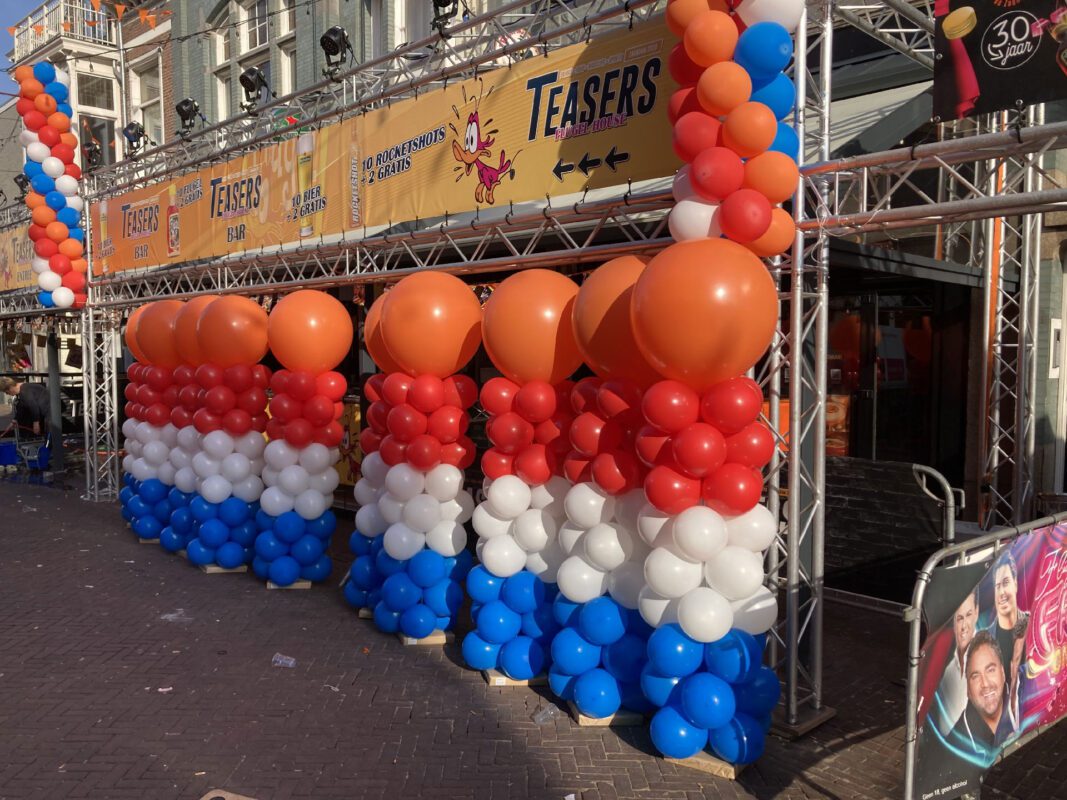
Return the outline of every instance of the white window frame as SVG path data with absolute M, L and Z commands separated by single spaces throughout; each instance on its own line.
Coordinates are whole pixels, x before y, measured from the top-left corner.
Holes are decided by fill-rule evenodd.
M 281 68 L 280 83 L 280 89 L 276 89 L 280 97 L 294 93 L 297 89 L 297 53 L 294 39 L 279 46 L 279 60 Z
M 73 83 L 75 87 L 74 94 L 77 94 L 78 84 L 78 76 L 82 74 L 92 77 L 110 81 L 112 86 L 112 102 L 114 107 L 121 98 L 121 92 L 116 80 L 113 76 L 88 70 L 77 70 Z M 77 103 L 71 103 L 80 111 L 84 110 L 92 116 L 103 116 L 117 119 L 117 107 L 109 108 L 99 107 L 87 104 L 84 99 L 78 98 Z
M 166 140 L 166 119 L 163 107 L 163 93 L 164 89 L 160 51 L 157 50 L 130 64 L 129 69 L 131 88 L 131 110 L 133 117 L 143 125 L 149 138 L 159 144 Z M 154 67 L 160 93 L 155 98 L 145 101 L 142 91 L 142 75 Z M 145 111 L 154 108 L 158 110 L 160 121 L 160 129 L 157 134 L 150 130 L 145 122 Z
M 277 0 L 277 23 L 276 30 L 279 38 L 295 33 L 296 29 L 296 13 L 299 0 Z
M 271 37 L 270 32 L 270 5 L 269 0 L 243 0 L 237 4 L 239 24 L 240 40 L 239 53 L 242 59 L 257 52 L 262 48 L 269 46 Z M 264 6 L 264 19 L 253 26 L 254 10 L 261 2 Z M 257 41 L 255 45 L 250 44 L 253 29 L 262 29 L 262 38 L 257 34 Z

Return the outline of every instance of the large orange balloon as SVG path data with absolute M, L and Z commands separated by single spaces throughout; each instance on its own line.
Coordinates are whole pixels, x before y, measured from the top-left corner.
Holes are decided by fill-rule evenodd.
M 381 314 L 386 300 L 390 293 L 386 293 L 378 297 L 367 310 L 364 323 L 364 342 L 367 350 L 372 359 L 379 369 L 386 373 L 399 372 L 404 371 L 394 360 L 387 349 L 382 335 L 381 324 Z
M 176 300 L 164 300 L 149 304 L 139 319 L 136 329 L 136 339 L 143 351 L 149 363 L 168 368 L 173 368 L 181 365 L 182 359 L 178 351 L 175 330 L 177 316 L 184 307 L 184 302 Z
M 238 296 L 223 296 L 207 305 L 200 314 L 196 329 L 199 349 L 205 361 L 225 368 L 241 364 L 256 364 L 266 355 L 268 347 L 268 317 L 266 311 L 256 302 L 246 297 Z
M 197 325 L 201 315 L 207 306 L 218 299 L 218 295 L 205 295 L 189 300 L 176 318 L 175 331 L 178 351 L 185 363 L 198 367 L 206 361 L 199 344 L 197 333 Z
M 665 377 L 678 380 L 700 391 L 729 378 L 741 375 L 754 365 L 767 348 L 773 336 L 777 317 L 777 295 L 774 283 L 761 261 L 745 247 L 725 239 L 702 239 L 673 244 L 651 260 L 634 287 L 631 309 L 635 338 L 645 357 Z
M 307 371 L 315 374 L 331 370 L 341 362 L 350 350 L 353 337 L 353 328 L 350 314 L 341 302 L 324 292 L 313 290 L 301 290 L 283 297 L 271 312 L 268 321 L 268 334 L 269 348 L 286 369 Z
M 127 347 L 138 362 L 147 363 L 147 358 L 143 350 L 137 342 L 137 330 L 140 318 L 149 305 L 143 305 L 136 308 L 127 319 L 125 333 L 125 342 Z
M 559 273 L 542 269 L 533 269 L 514 274 L 502 282 L 486 303 L 483 320 L 483 336 L 487 352 L 495 365 L 505 376 L 518 383 L 540 380 L 555 384 L 569 377 L 583 361 L 575 336 L 572 319 L 578 288 L 574 282 Z
M 411 375 L 429 374 L 444 378 L 462 369 L 477 351 L 481 340 L 481 306 L 471 287 L 455 276 L 439 272 L 420 272 L 404 278 L 389 292 L 388 301 L 382 305 L 380 324 L 381 337 L 393 361 Z
M 634 340 L 630 310 L 632 290 L 649 259 L 627 255 L 612 260 L 602 265 L 589 275 L 580 287 L 574 307 L 573 322 L 576 341 L 585 362 L 601 377 L 631 380 L 644 388 L 662 378 L 644 358 Z

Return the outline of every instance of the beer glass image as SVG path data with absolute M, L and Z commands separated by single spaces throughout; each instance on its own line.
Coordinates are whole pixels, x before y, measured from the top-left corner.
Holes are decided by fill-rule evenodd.
M 298 139 L 296 148 L 297 164 L 297 186 L 300 197 L 301 208 L 311 200 L 308 196 L 309 190 L 315 185 L 314 153 L 315 135 L 312 131 L 301 135 Z M 305 237 L 315 234 L 316 221 L 319 215 L 317 211 L 300 219 L 300 236 Z
M 107 272 L 107 259 L 106 254 L 108 249 L 106 244 L 108 236 L 107 231 L 108 209 L 108 201 L 105 199 L 100 201 L 98 205 L 99 211 L 99 233 L 100 241 L 99 245 L 101 266 L 103 271 Z

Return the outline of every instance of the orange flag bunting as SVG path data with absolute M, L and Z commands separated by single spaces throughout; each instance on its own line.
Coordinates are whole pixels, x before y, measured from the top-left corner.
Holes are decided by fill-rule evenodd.
M 121 20 L 124 14 L 127 7 L 125 4 L 117 4 L 117 2 L 114 6 L 117 18 Z
M 141 23 L 145 23 L 148 15 L 147 11 L 143 9 L 139 9 L 138 12 L 139 19 Z
M 91 5 L 95 11 L 100 11 L 101 5 L 101 0 L 91 0 Z
M 63 21 L 65 22 L 62 22 L 62 27 L 64 31 L 70 31 L 72 28 L 72 23 L 67 21 Z
M 95 27 L 98 23 L 98 21 L 96 20 L 85 20 L 85 25 Z
M 150 28 L 155 29 L 157 22 L 157 18 L 155 14 L 150 14 L 146 16 Z
M 46 26 L 39 24 L 37 25 L 33 25 L 32 28 L 37 35 L 42 35 Z
M 16 32 L 17 28 L 16 26 L 10 26 L 6 28 L 9 35 L 14 36 Z

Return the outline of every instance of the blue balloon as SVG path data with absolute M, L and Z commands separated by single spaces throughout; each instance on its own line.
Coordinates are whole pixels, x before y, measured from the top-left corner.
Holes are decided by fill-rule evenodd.
M 51 63 L 42 61 L 34 65 L 33 70 L 33 77 L 43 85 L 47 85 L 55 81 L 56 77 L 56 72 L 55 68 Z
M 363 589 L 359 588 L 353 581 L 349 580 L 344 584 L 343 594 L 346 601 L 351 606 L 358 609 L 366 607 L 367 592 Z
M 245 552 L 243 547 L 235 542 L 229 541 L 221 545 L 216 551 L 216 560 L 219 566 L 228 569 L 232 569 L 240 566 L 245 563 Z
M 292 584 L 299 578 L 300 570 L 300 566 L 296 560 L 289 556 L 284 555 L 277 558 L 271 562 L 269 570 L 269 580 L 278 586 L 288 586 Z
M 57 213 L 57 220 L 68 226 L 68 229 L 78 225 L 80 218 L 79 213 L 74 209 L 66 206 L 64 197 L 57 192 L 51 192 L 45 199 L 46 205 L 50 205 L 48 198 L 58 194 L 63 201 L 63 205 L 56 209 Z
M 201 522 L 216 518 L 218 513 L 218 504 L 210 503 L 201 496 L 198 495 L 191 500 L 189 507 L 194 519 Z
M 178 534 L 183 535 L 188 533 L 192 530 L 193 518 L 191 511 L 186 507 L 174 509 L 171 515 L 170 521 L 170 525 Z
M 578 616 L 581 606 L 569 600 L 561 593 L 555 597 L 553 604 L 553 614 L 556 621 L 561 627 L 576 626 L 578 623 Z
M 303 567 L 309 566 L 315 563 L 323 554 L 325 550 L 325 546 L 324 542 L 316 537 L 306 534 L 290 546 L 290 554 Z
M 730 683 L 740 683 L 749 679 L 761 664 L 761 648 L 755 637 L 748 633 L 739 629 L 733 629 L 720 639 L 705 645 L 705 663 L 709 672 Z
M 636 635 L 646 641 L 651 635 L 655 629 L 646 622 L 637 609 L 633 609 L 628 612 L 627 632 L 631 634 Z
M 214 549 L 219 547 L 229 540 L 229 528 L 225 523 L 218 519 L 211 519 L 202 523 L 198 537 L 205 547 Z
M 367 602 L 365 607 L 373 609 L 375 607 L 381 602 L 381 587 L 367 591 Z
M 724 761 L 736 764 L 745 764 L 754 762 L 762 755 L 765 744 L 765 733 L 760 722 L 744 713 L 738 713 L 725 725 L 710 731 L 709 744 L 715 755 Z
M 406 572 L 398 572 L 385 579 L 382 585 L 382 597 L 385 604 L 391 611 L 402 612 L 420 602 L 422 593 L 420 588 L 410 579 Z
M 58 103 L 66 101 L 69 95 L 69 91 L 67 86 L 53 80 L 53 81 L 44 86 L 45 92 L 54 98 Z
M 734 690 L 736 701 L 737 711 L 755 717 L 761 717 L 771 711 L 777 704 L 781 689 L 779 680 L 774 670 L 766 666 L 760 666 L 748 681 L 735 685 Z
M 187 556 L 190 563 L 201 567 L 215 562 L 215 551 L 205 547 L 199 539 L 195 539 L 189 543 L 187 550 Z
M 535 639 L 547 642 L 559 631 L 560 627 L 554 618 L 552 605 L 545 603 L 533 611 L 522 615 L 522 626 L 521 630 L 523 634 Z
M 563 701 L 572 701 L 574 697 L 574 686 L 579 676 L 568 675 L 560 671 L 555 664 L 549 669 L 548 676 L 549 686 L 552 692 Z
M 654 712 L 657 708 L 644 694 L 640 684 L 636 682 L 631 683 L 619 682 L 619 688 L 622 700 L 622 706 L 627 709 L 643 714 L 648 714 Z
M 158 539 L 163 527 L 159 520 L 152 515 L 148 515 L 137 519 L 133 526 L 135 533 L 142 539 Z
M 574 686 L 574 702 L 580 712 L 586 716 L 594 718 L 602 718 L 610 716 L 619 710 L 622 700 L 618 682 L 604 669 L 596 668 L 579 676 Z
M 390 610 L 383 601 L 378 603 L 374 608 L 373 617 L 375 624 L 380 631 L 387 633 L 394 633 L 398 632 L 400 625 L 401 612 Z
M 160 544 L 162 548 L 168 552 L 174 553 L 182 549 L 184 544 L 184 539 L 181 535 L 174 531 L 172 527 L 168 526 L 161 531 L 160 538 Z
M 416 585 L 424 589 L 429 588 L 446 578 L 446 568 L 444 556 L 430 549 L 424 549 L 412 557 L 407 563 L 406 568 L 409 576 Z
M 543 646 L 538 642 L 529 637 L 520 635 L 513 638 L 502 646 L 499 663 L 502 671 L 513 680 L 529 680 L 542 673 L 545 665 L 546 658 Z
M 488 670 L 496 668 L 502 645 L 485 641 L 476 631 L 471 631 L 464 636 L 462 647 L 462 652 L 465 663 L 471 668 L 477 670 Z
M 218 518 L 228 526 L 233 527 L 241 524 L 251 517 L 251 508 L 249 504 L 237 497 L 229 497 L 219 505 Z
M 167 494 L 167 499 L 173 509 L 183 508 L 188 506 L 191 497 L 186 497 L 185 493 L 181 492 L 177 487 L 172 487 Z
M 368 555 L 358 557 L 353 563 L 350 572 L 350 578 L 353 583 L 361 589 L 368 591 L 381 585 L 383 578 L 376 568 L 372 557 Z
M 470 551 L 466 550 L 461 550 L 457 555 L 448 559 L 450 565 L 449 570 L 449 576 L 455 580 L 461 582 L 466 579 L 474 564 L 474 557 Z
M 703 664 L 704 646 L 692 639 L 683 632 L 679 624 L 671 623 L 656 630 L 649 639 L 647 649 L 649 660 L 656 672 L 661 675 L 679 677 L 684 677 L 696 671 Z
M 480 603 L 472 602 L 470 608 L 470 613 L 472 621 L 476 627 L 477 623 L 478 615 L 483 605 Z
M 758 22 L 741 33 L 734 51 L 733 60 L 747 71 L 755 80 L 782 72 L 789 64 L 793 57 L 793 42 L 790 33 L 781 25 L 775 22 Z
M 792 111 L 795 104 L 796 90 L 793 82 L 785 73 L 778 73 L 774 78 L 764 85 L 754 90 L 751 96 L 751 100 L 768 106 L 775 115 L 776 119 L 781 120 L 787 117 Z
M 128 486 L 124 486 L 119 493 L 119 501 L 124 507 L 134 495 L 133 490 Z
M 384 534 L 375 537 L 371 542 L 371 553 L 376 556 L 383 549 L 384 543 Z
M 534 574 L 524 569 L 506 579 L 501 590 L 501 598 L 512 610 L 521 615 L 533 611 L 544 603 L 545 597 L 544 583 Z
M 127 522 L 132 524 L 135 518 L 129 510 L 129 509 L 124 507 L 121 511 L 121 515 L 123 519 Z
M 478 614 L 477 629 L 480 635 L 487 641 L 498 644 L 503 644 L 514 638 L 519 632 L 521 628 L 521 617 L 500 600 L 495 600 L 483 605 Z
M 24 165 L 23 173 L 30 179 L 38 175 L 43 174 L 43 169 L 40 163 L 30 160 L 28 160 Z
M 503 586 L 504 580 L 492 574 L 481 564 L 471 569 L 467 577 L 467 592 L 473 601 L 483 604 L 499 599 Z
M 73 111 L 72 107 L 69 103 L 63 102 L 57 103 L 57 112 L 65 114 L 69 117 L 73 117 Z
M 34 191 L 39 194 L 46 195 L 55 190 L 55 181 L 43 172 L 32 177 L 31 181 L 31 185 Z
M 437 628 L 438 628 L 444 631 L 453 629 L 455 621 L 454 617 L 446 616 L 439 616 L 437 619 Z
M 583 638 L 575 628 L 564 628 L 554 638 L 551 645 L 551 654 L 553 663 L 561 672 L 572 675 L 580 675 L 599 666 L 602 652 L 601 647 L 592 644 Z
M 404 611 L 400 620 L 400 631 L 406 636 L 416 639 L 421 639 L 430 635 L 436 628 L 437 617 L 429 607 L 421 603 L 417 603 Z
M 329 576 L 332 571 L 332 561 L 328 554 L 323 554 L 320 558 L 310 565 L 303 566 L 300 571 L 300 577 L 313 582 L 319 582 L 324 580 Z
M 318 517 L 313 520 L 307 521 L 305 527 L 305 532 L 316 537 L 327 541 L 333 534 L 337 527 L 337 519 L 333 511 L 329 509 Z
M 79 228 L 70 228 L 68 232 L 68 238 L 73 239 L 80 242 L 84 242 L 84 231 Z
M 715 676 L 705 672 L 699 672 L 685 678 L 681 684 L 681 710 L 690 723 L 699 727 L 710 729 L 724 725 L 733 717 L 736 710 L 734 692 L 726 682 Z
M 139 518 L 146 517 L 151 515 L 151 506 L 147 503 L 139 496 L 132 497 L 127 505 L 127 509 L 134 518 Z
M 646 642 L 639 637 L 632 634 L 627 634 L 604 648 L 602 655 L 603 666 L 612 676 L 621 683 L 635 683 L 639 681 L 642 669 L 647 660 L 646 649 Z
M 653 669 L 651 664 L 646 663 L 641 672 L 640 682 L 643 693 L 654 705 L 661 707 L 680 699 L 680 678 L 672 676 L 662 676 Z
M 771 151 L 782 152 L 797 161 L 800 147 L 797 135 L 793 128 L 781 122 L 778 125 L 777 134 L 771 145 L 768 149 Z
M 610 597 L 603 595 L 583 605 L 579 613 L 578 620 L 578 630 L 587 641 L 597 645 L 607 645 L 619 640 L 626 632 L 627 611 Z
M 274 524 L 274 532 L 278 539 L 291 544 L 297 541 L 305 532 L 305 521 L 296 511 L 290 511 L 284 513 L 277 518 Z
M 249 548 L 254 546 L 255 540 L 258 533 L 254 522 L 249 519 L 237 526 L 230 528 L 229 536 L 231 541 L 236 543 L 243 548 Z
M 256 555 L 252 561 L 252 569 L 254 574 L 261 579 L 265 581 L 269 579 L 269 572 L 270 562 Z
M 700 751 L 708 742 L 708 731 L 690 724 L 678 708 L 669 705 L 662 708 L 653 716 L 650 726 L 650 733 L 654 746 L 666 757 L 682 759 L 691 757 Z
M 288 546 L 282 542 L 271 532 L 263 532 L 257 536 L 254 547 L 256 554 L 266 561 L 271 562 L 287 554 L 288 550 Z
M 274 526 L 275 519 L 260 508 L 255 514 L 255 521 L 257 529 L 261 531 L 272 531 Z
M 362 535 L 358 530 L 354 530 L 350 536 L 349 541 L 349 549 L 357 557 L 368 555 L 371 551 L 371 539 Z
M 403 571 L 406 563 L 393 558 L 382 548 L 375 557 L 375 564 L 379 573 L 385 578 Z
M 154 505 L 152 509 L 152 514 L 160 521 L 161 525 L 166 526 L 169 522 L 170 516 L 172 510 L 170 504 L 167 500 L 162 500 Z
M 423 602 L 430 607 L 438 617 L 454 617 L 462 607 L 464 598 L 462 589 L 460 584 L 450 578 L 446 578 L 423 591 Z
M 138 494 L 148 504 L 154 504 L 158 503 L 166 498 L 168 490 L 165 484 L 154 477 L 143 482 L 140 487 Z
M 39 291 L 37 294 L 37 298 L 40 305 L 46 308 L 53 308 L 55 305 L 51 292 Z

